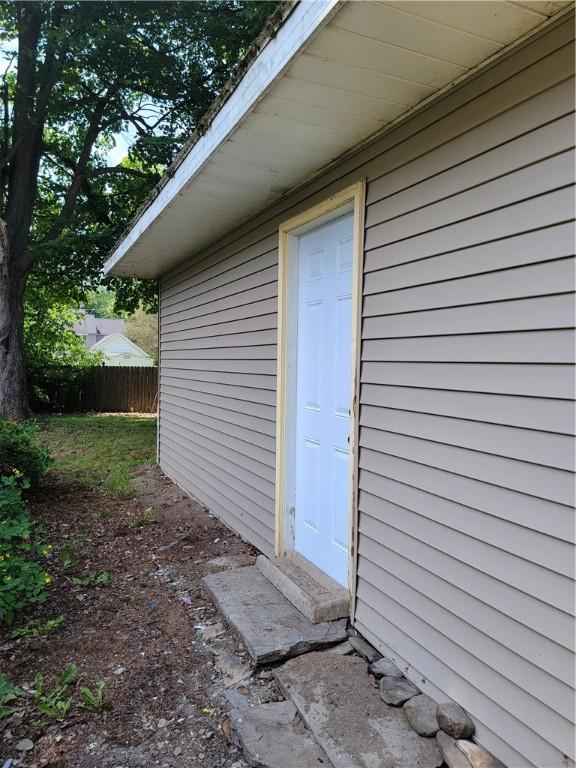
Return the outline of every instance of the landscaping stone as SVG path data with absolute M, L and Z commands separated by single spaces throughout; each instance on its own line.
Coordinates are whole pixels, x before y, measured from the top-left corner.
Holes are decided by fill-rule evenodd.
M 207 564 L 215 569 L 224 570 L 235 569 L 248 566 L 254 564 L 256 558 L 252 555 L 244 554 L 240 554 L 236 555 L 224 555 L 210 559 Z
M 202 584 L 224 616 L 228 624 L 237 631 L 256 665 L 268 664 L 314 650 L 319 650 L 344 641 L 347 637 L 345 626 L 346 620 L 313 624 L 296 609 L 267 579 L 255 565 L 248 567 L 214 573 L 202 579 Z
M 434 700 L 425 694 L 419 694 L 408 700 L 404 705 L 404 709 L 406 717 L 412 728 L 421 736 L 434 736 L 439 729 L 439 725 L 436 715 L 437 704 Z
M 341 655 L 349 655 L 354 653 L 354 649 L 349 641 L 344 642 L 330 648 L 326 652 Z
M 225 651 L 218 653 L 215 658 L 215 665 L 221 674 L 223 679 L 224 686 L 233 686 L 246 679 L 251 675 L 251 668 L 240 659 L 236 654 Z
M 471 719 L 462 707 L 455 703 L 450 702 L 446 702 L 438 705 L 436 714 L 440 728 L 455 739 L 468 739 L 473 735 L 475 728 L 474 724 Z
M 507 768 L 504 764 L 484 748 L 470 741 L 460 740 L 456 740 L 456 746 L 464 755 L 469 761 L 471 768 Z
M 407 701 L 420 693 L 420 690 L 412 683 L 408 680 L 388 677 L 383 677 L 380 681 L 380 695 L 383 701 L 392 706 L 401 706 Z
M 256 565 L 268 579 L 290 602 L 313 623 L 317 623 L 349 617 L 350 599 L 348 591 L 296 552 L 293 551 L 284 557 L 270 559 L 262 555 L 257 556 Z
M 442 756 L 435 740 L 421 737 L 411 729 L 402 711 L 386 705 L 371 684 L 364 661 L 358 657 L 325 653 L 310 653 L 287 662 L 275 671 L 275 678 L 281 690 L 295 705 L 303 720 L 326 753 L 334 768 L 438 768 L 442 762 Z M 298 762 L 293 762 L 291 768 L 298 766 Z
M 374 647 L 360 636 L 350 635 L 349 641 L 355 651 L 369 663 L 379 660 L 383 656 Z
M 26 738 L 21 740 L 17 743 L 15 747 L 16 751 L 26 752 L 32 750 L 34 746 L 33 742 L 30 739 Z
M 225 694 L 231 706 L 229 714 L 230 720 L 246 759 L 251 766 L 260 768 L 320 768 L 329 764 L 326 756 L 309 732 L 304 728 L 293 704 L 288 701 L 275 702 L 255 706 L 250 704 L 247 698 L 236 691 L 232 690 Z
M 466 757 L 456 745 L 456 741 L 441 730 L 436 735 L 436 740 L 442 754 L 445 763 L 448 768 L 471 768 L 471 764 Z
M 368 665 L 368 669 L 371 674 L 378 679 L 385 676 L 395 678 L 403 678 L 403 673 L 394 662 L 387 658 L 384 657 Z

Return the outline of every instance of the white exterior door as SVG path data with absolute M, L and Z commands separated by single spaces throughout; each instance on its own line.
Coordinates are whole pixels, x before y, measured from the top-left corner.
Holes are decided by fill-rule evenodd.
M 343 586 L 348 587 L 349 544 L 350 460 L 350 424 L 352 365 L 353 214 L 349 214 L 302 235 L 299 240 L 298 259 L 298 308 L 295 479 L 295 549 Z

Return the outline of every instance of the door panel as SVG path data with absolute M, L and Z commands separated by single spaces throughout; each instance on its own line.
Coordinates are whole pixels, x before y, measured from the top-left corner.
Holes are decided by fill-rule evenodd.
M 344 586 L 348 585 L 349 539 L 350 457 L 349 445 L 352 367 L 353 215 L 349 214 L 300 236 L 298 254 L 298 308 L 298 319 L 297 352 L 295 518 L 295 549 Z

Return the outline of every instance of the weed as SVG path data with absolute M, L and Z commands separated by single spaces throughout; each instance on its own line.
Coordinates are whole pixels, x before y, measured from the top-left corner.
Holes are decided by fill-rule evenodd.
M 0 718 L 4 718 L 10 716 L 16 709 L 13 704 L 22 694 L 21 689 L 11 684 L 3 673 L 0 673 Z
M 61 626 L 64 621 L 64 615 L 62 614 L 52 619 L 51 619 L 44 623 L 38 619 L 32 619 L 22 626 L 13 630 L 9 635 L 10 639 L 27 638 L 33 638 L 46 635 Z
M 86 577 L 82 578 L 73 577 L 72 581 L 77 586 L 82 586 L 87 587 L 103 585 L 109 582 L 110 574 L 106 571 L 98 573 L 94 572 L 89 573 Z
M 152 507 L 148 507 L 143 510 L 144 511 L 127 525 L 131 529 L 141 528 L 147 525 L 154 523 L 155 519 L 153 513 Z
M 105 687 L 105 683 L 102 679 L 93 690 L 86 686 L 80 686 L 80 693 L 83 701 L 81 704 L 84 708 L 103 713 L 111 705 L 104 692 Z
M 78 559 L 70 547 L 62 547 L 59 551 L 59 557 L 61 562 L 64 569 L 68 569 L 74 567 L 78 563 Z
M 50 692 L 44 692 L 43 687 L 43 677 L 41 673 L 37 673 L 34 679 L 34 705 L 39 713 L 55 720 L 63 720 L 68 713 L 72 703 L 72 697 L 66 698 L 63 695 L 69 685 L 75 681 L 77 676 L 76 664 L 71 664 L 66 669 L 59 677 L 55 686 Z

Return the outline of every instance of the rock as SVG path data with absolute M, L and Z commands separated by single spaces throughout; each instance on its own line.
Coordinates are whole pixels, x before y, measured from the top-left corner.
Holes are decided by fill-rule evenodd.
M 408 700 L 404 705 L 404 710 L 408 721 L 413 729 L 421 736 L 433 736 L 440 729 L 436 715 L 437 703 L 431 698 L 425 694 L 419 694 Z
M 411 729 L 402 710 L 385 705 L 370 681 L 364 660 L 355 655 L 339 655 L 322 652 L 306 654 L 290 661 L 275 669 L 275 678 L 281 690 L 295 705 L 301 717 L 330 759 L 322 767 L 346 768 L 438 768 L 443 760 L 435 740 L 421 737 Z M 299 763 L 292 761 L 289 768 L 299 768 Z
M 455 739 L 468 739 L 473 735 L 475 728 L 474 724 L 471 719 L 462 707 L 455 703 L 450 702 L 446 702 L 438 705 L 436 714 L 440 728 Z
M 249 764 L 258 768 L 317 768 L 328 763 L 327 757 L 307 730 L 299 727 L 300 722 L 293 704 L 287 701 L 271 703 L 257 706 L 251 705 L 247 699 L 236 691 L 231 690 L 225 694 L 231 706 L 230 720 Z
M 216 666 L 224 678 L 223 682 L 227 686 L 235 685 L 249 677 L 251 673 L 251 669 L 246 663 L 245 665 L 235 653 L 223 652 L 216 656 L 215 663 Z
M 395 678 L 403 678 L 403 673 L 394 662 L 384 657 L 368 665 L 368 670 L 377 680 L 384 676 Z
M 349 655 L 353 653 L 354 649 L 350 642 L 347 641 L 338 645 L 334 646 L 327 651 L 328 653 L 332 653 L 340 655 Z
M 255 565 L 244 568 L 223 571 L 204 577 L 202 584 L 225 618 L 227 622 L 240 636 L 256 666 L 273 663 L 294 656 L 338 644 L 346 640 L 346 620 L 313 624 L 290 603 L 266 578 Z
M 116 675 L 114 676 L 119 676 L 123 674 L 125 672 L 125 668 L 121 666 L 119 666 L 114 670 L 112 674 Z
M 25 752 L 32 750 L 34 746 L 33 742 L 30 739 L 26 738 L 19 741 L 15 746 L 16 751 Z
M 484 748 L 470 741 L 456 740 L 456 747 L 464 754 L 472 768 L 507 768 L 504 764 Z
M 350 636 L 349 641 L 355 651 L 370 663 L 374 662 L 381 658 L 382 656 L 373 646 L 361 637 L 357 636 Z
M 449 768 L 471 768 L 471 764 L 462 752 L 458 748 L 456 745 L 456 741 L 441 730 L 436 735 L 436 740 L 442 754 L 444 761 Z
M 182 748 L 179 746 L 177 746 L 173 751 L 174 756 L 178 757 L 182 752 Z
M 160 720 L 159 718 L 157 725 L 158 729 L 162 729 L 166 727 L 168 725 L 168 721 L 166 719 L 162 718 Z
M 400 679 L 388 677 L 383 677 L 380 681 L 380 695 L 383 701 L 390 705 L 397 706 L 403 705 L 407 701 L 420 693 L 420 691 L 416 686 L 406 679 Z
M 225 570 L 235 569 L 248 566 L 254 564 L 256 558 L 252 555 L 244 554 L 240 554 L 236 555 L 224 555 L 208 560 L 208 565 L 216 569 Z
M 207 641 L 217 638 L 225 633 L 225 629 L 222 623 L 218 622 L 212 624 L 201 625 L 201 630 L 203 639 Z

